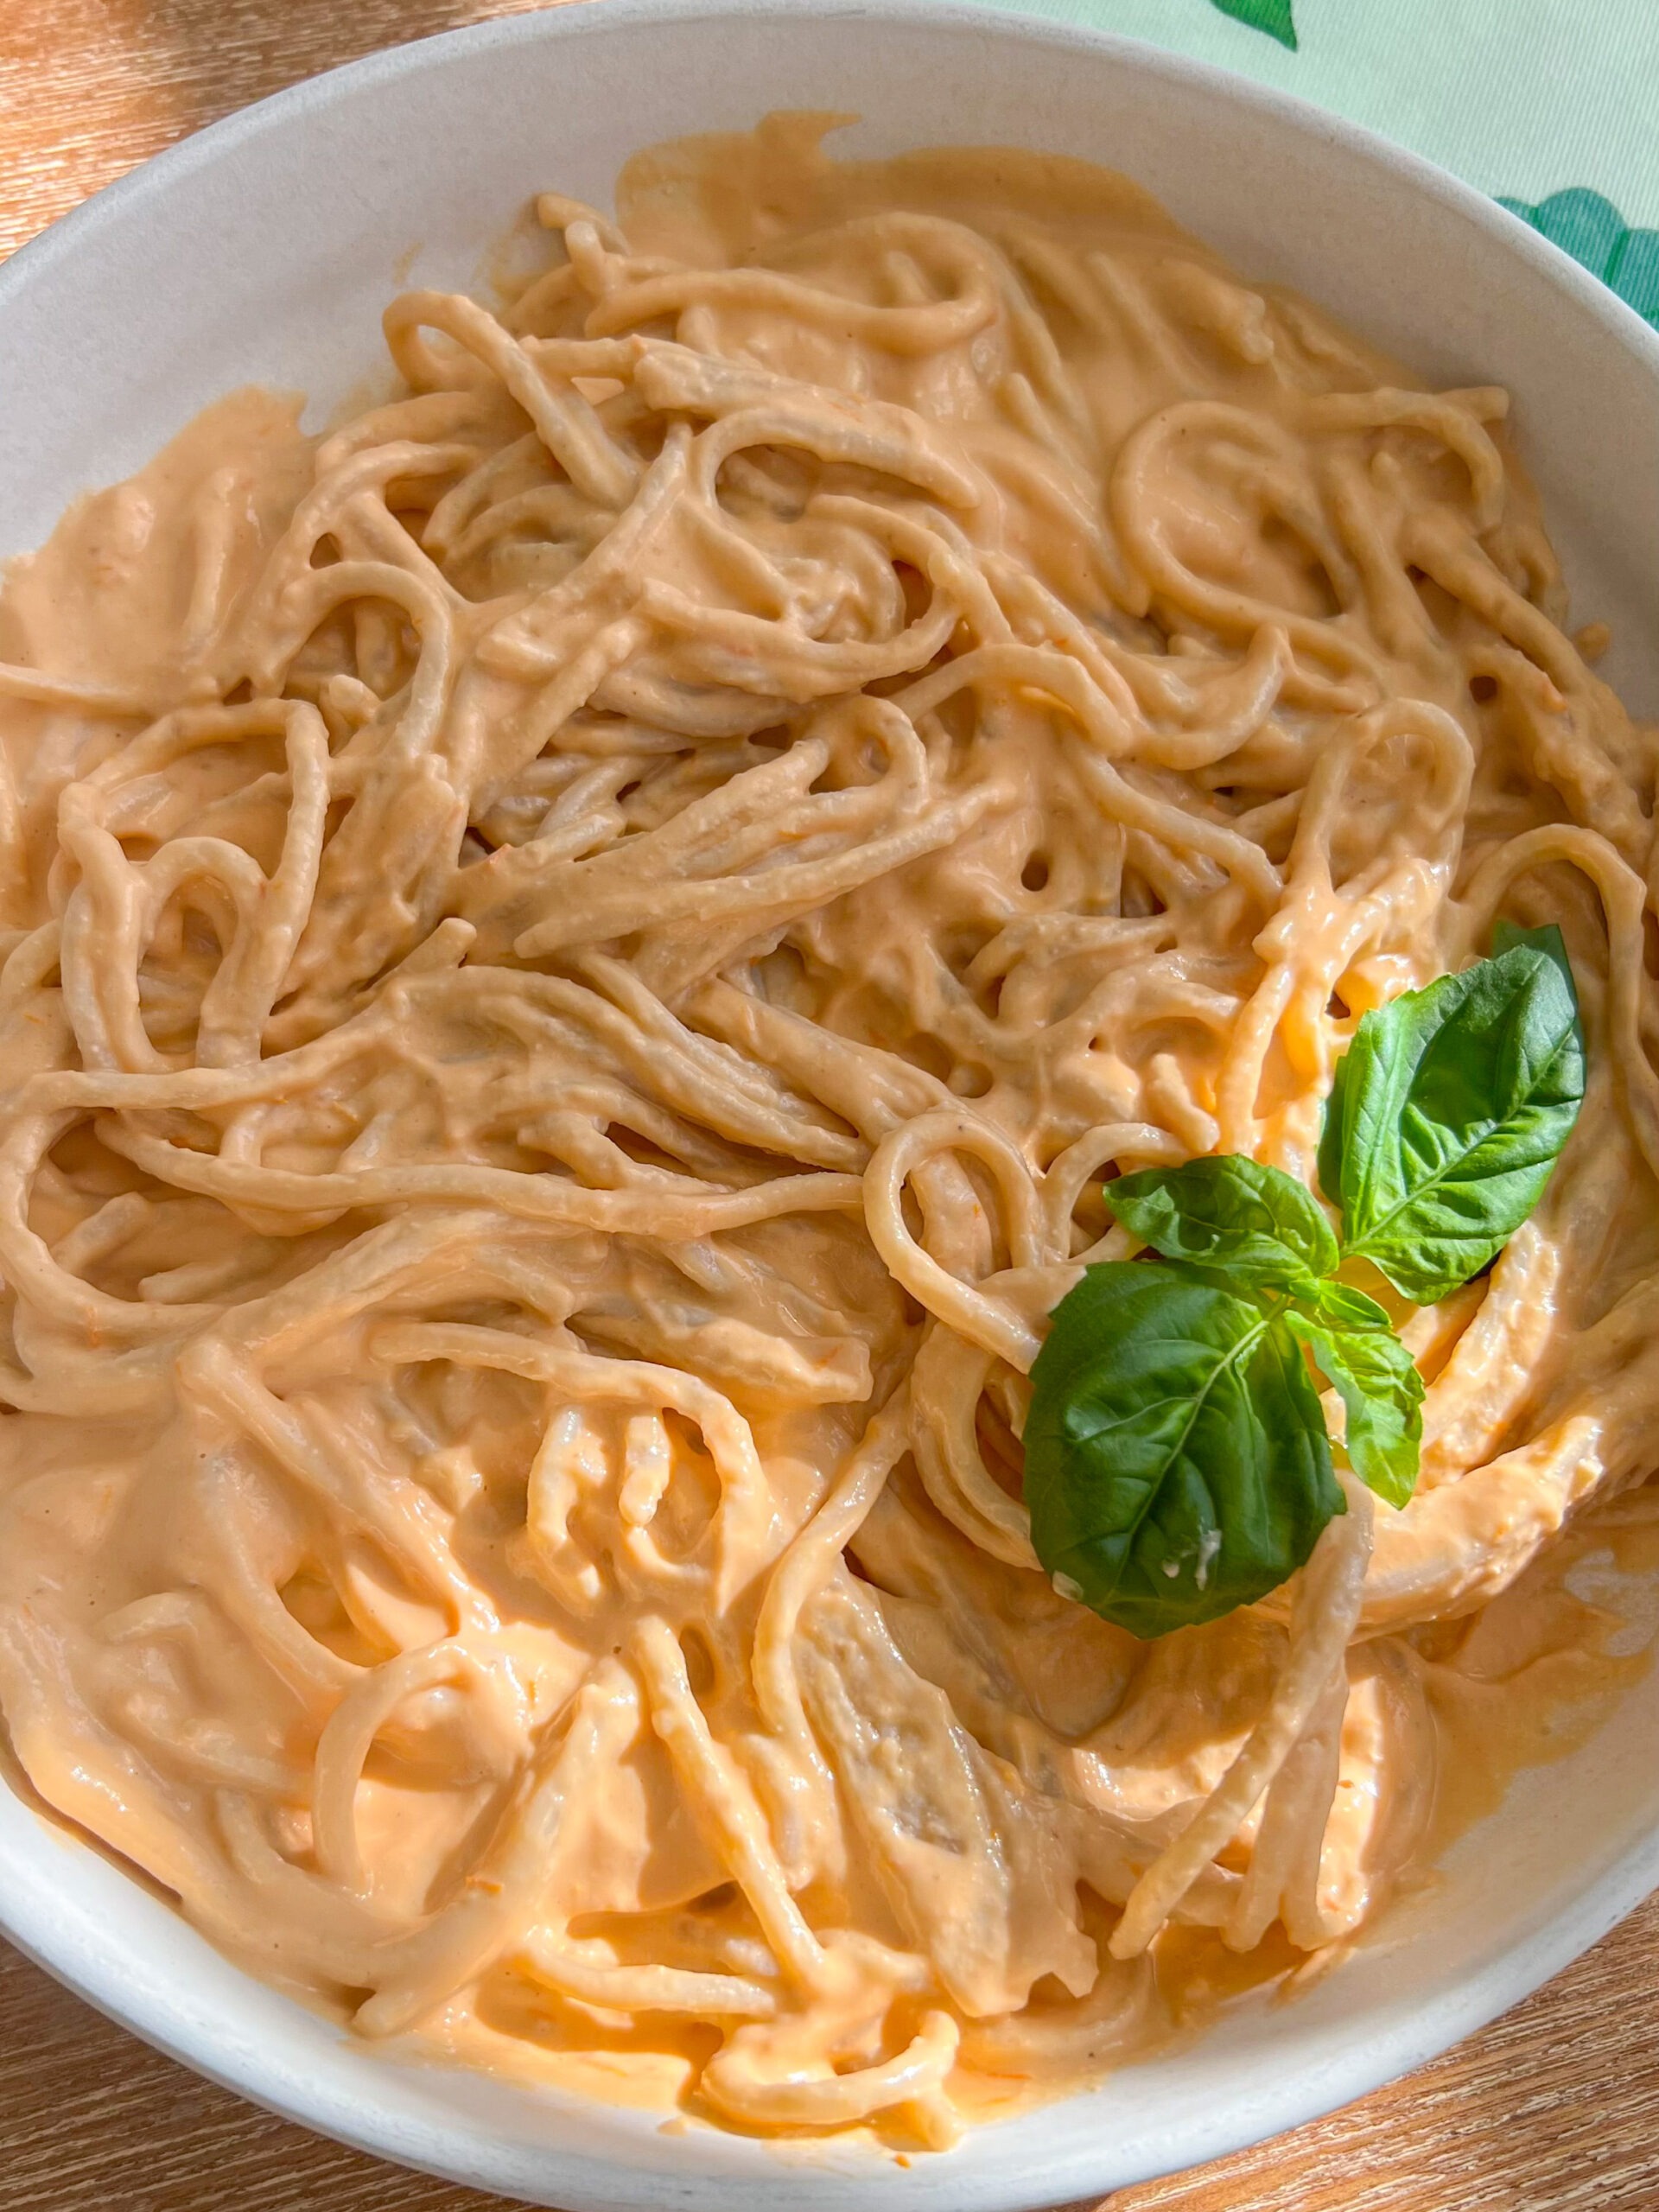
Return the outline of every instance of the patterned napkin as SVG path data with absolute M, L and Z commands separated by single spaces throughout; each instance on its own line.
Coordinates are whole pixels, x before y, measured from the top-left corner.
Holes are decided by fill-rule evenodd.
M 991 0 L 992 5 L 1132 35 L 1239 72 L 1329 108 L 1429 157 L 1492 195 L 1583 264 L 1659 328 L 1659 0 Z

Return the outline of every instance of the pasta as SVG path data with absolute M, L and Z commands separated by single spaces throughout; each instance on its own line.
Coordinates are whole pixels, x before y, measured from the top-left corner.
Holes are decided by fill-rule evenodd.
M 1430 393 L 1299 300 L 1239 280 L 1128 183 L 1077 164 L 1002 152 L 833 163 L 815 117 L 637 156 L 610 218 L 550 194 L 543 266 L 497 308 L 429 290 L 386 311 L 397 393 L 312 439 L 285 401 L 237 395 L 13 570 L 1 609 L 0 1711 L 39 1797 L 160 1883 L 216 1943 L 369 2036 L 662 2101 L 750 2132 L 850 2130 L 942 2147 L 968 2119 L 1133 2055 L 1184 2018 L 1182 1961 L 1241 1986 L 1354 1938 L 1430 1840 L 1437 1758 L 1473 1739 L 1520 1745 L 1543 1701 L 1599 1680 L 1605 1616 L 1572 1592 L 1573 1566 L 1640 1526 L 1659 1397 L 1659 1014 L 1648 945 L 1656 742 L 1589 669 L 1495 388 Z M 1422 1486 L 1402 1512 L 1357 1489 L 1286 1592 L 1145 1646 L 1050 1587 L 1021 1504 L 1019 1436 L 1047 1315 L 1090 1260 L 1134 1252 L 1100 1199 L 1103 1177 L 1219 1150 L 1250 1153 L 1311 1180 L 1322 1098 L 1362 1013 L 1471 958 L 1497 915 L 1562 923 L 1585 1005 L 1592 1088 L 1561 1170 L 1488 1280 L 1400 1322 L 1427 1382 Z

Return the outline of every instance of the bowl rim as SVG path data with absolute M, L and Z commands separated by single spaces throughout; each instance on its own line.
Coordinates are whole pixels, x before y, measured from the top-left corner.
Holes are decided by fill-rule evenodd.
M 341 95 L 445 63 L 461 54 L 593 34 L 612 25 L 805 16 L 879 20 L 975 29 L 990 36 L 1115 56 L 1145 74 L 1204 87 L 1386 168 L 1400 181 L 1464 216 L 1568 294 L 1659 375 L 1659 332 L 1600 279 L 1508 207 L 1423 155 L 1296 93 L 1142 39 L 1027 12 L 1014 0 L 550 0 L 548 4 L 387 46 L 296 81 L 175 140 L 75 204 L 0 261 L 0 311 L 21 282 L 34 283 L 127 208 L 269 130 L 283 129 Z
M 1597 277 L 1503 206 L 1422 156 L 1294 93 L 1145 41 L 1031 13 L 997 0 L 568 0 L 382 48 L 241 107 L 157 152 L 76 205 L 0 263 L 0 316 L 21 291 L 44 283 L 87 245 L 195 172 L 213 168 L 266 133 L 286 131 L 336 101 L 415 73 L 439 72 L 465 55 L 580 38 L 625 27 L 811 16 L 973 32 L 981 38 L 1087 54 L 1176 87 L 1192 86 L 1252 111 L 1268 125 L 1324 142 L 1381 172 L 1392 187 L 1437 203 L 1535 271 L 1624 347 L 1659 387 L 1659 333 Z M 1370 2044 L 1306 2073 L 1274 2098 L 1266 2129 L 1239 2096 L 1192 2120 L 1166 2155 L 1114 2171 L 1109 2140 L 1057 2151 L 1041 2181 L 1045 2202 L 1088 2196 L 1226 2156 L 1323 2116 L 1421 2066 L 1509 2009 L 1582 1955 L 1659 1885 L 1659 1823 L 1655 1823 L 1529 1938 L 1498 1947 L 1456 1986 L 1424 2005 L 1389 2007 Z M 350 2087 L 272 2069 L 245 2040 L 210 2041 L 167 1983 L 145 1984 L 65 1923 L 49 1876 L 13 1868 L 0 1895 L 0 1936 L 96 2010 L 177 2063 L 268 2111 L 372 2156 L 476 2189 L 528 2193 L 528 2177 L 504 2145 L 493 2166 L 480 2150 L 482 2127 L 435 2112 L 419 2145 Z M 632 2205 L 627 2181 L 664 2186 L 622 2158 L 575 2155 L 584 2188 L 603 2171 L 612 2185 L 586 2202 Z M 67 1848 L 87 1849 L 84 1834 L 0 1772 L 0 1788 Z M 723 2178 L 710 2172 L 671 2199 L 714 2206 Z M 946 2162 L 968 2183 L 973 2141 L 995 2134 L 988 2125 Z M 756 2179 L 786 2188 L 789 2165 L 755 2160 Z M 861 2196 L 861 2182 L 843 2168 L 842 2203 Z M 92 1845 L 126 1880 L 132 1872 Z M 1002 2193 L 974 2203 L 1013 2202 Z

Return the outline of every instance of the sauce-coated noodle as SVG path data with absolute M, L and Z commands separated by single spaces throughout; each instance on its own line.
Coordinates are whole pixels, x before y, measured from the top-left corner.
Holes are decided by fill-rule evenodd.
M 502 310 L 417 292 L 386 315 L 402 395 L 313 442 L 274 398 L 227 400 L 132 483 L 83 505 L 10 582 L 0 618 L 5 961 L 0 974 L 0 1707 L 40 1796 L 162 1883 L 214 1941 L 365 2032 L 662 2099 L 747 2130 L 875 2128 L 912 2145 L 1142 2047 L 1184 2016 L 1179 1987 L 1262 1977 L 1357 1929 L 1424 1840 L 1439 1745 L 1585 1686 L 1602 1617 L 1567 1587 L 1570 1513 L 1646 1473 L 1659 1409 L 1659 1109 L 1644 939 L 1656 749 L 1565 636 L 1558 575 L 1491 389 L 1427 393 L 1295 299 L 1249 288 L 1119 179 L 1025 155 L 942 154 L 836 166 L 802 120 L 639 156 L 611 220 L 549 198 L 551 263 Z M 1064 1599 L 1036 1568 L 1019 1484 L 1026 1370 L 1084 1258 L 1131 1249 L 1101 1205 L 1101 1176 L 1217 1149 L 1250 1151 L 1307 1177 L 1332 1064 L 1363 1010 L 1483 950 L 1495 914 L 1562 921 L 1585 1001 L 1592 1088 L 1562 1169 L 1487 1281 L 1402 1324 L 1429 1379 L 1422 1489 L 1403 1514 L 1358 1493 L 1279 1598 L 1146 1647 Z

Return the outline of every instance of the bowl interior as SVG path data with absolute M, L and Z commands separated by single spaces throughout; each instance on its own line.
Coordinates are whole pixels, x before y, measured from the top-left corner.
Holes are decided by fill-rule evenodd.
M 710 6 L 610 0 L 408 47 L 309 85 L 205 134 L 92 202 L 0 271 L 0 554 L 36 543 L 75 493 L 130 472 L 207 401 L 245 381 L 303 387 L 324 411 L 379 364 L 378 311 L 407 283 L 467 286 L 529 194 L 549 185 L 604 202 L 621 159 L 642 143 L 691 130 L 748 126 L 770 107 L 808 106 L 858 112 L 847 149 L 874 152 L 941 141 L 1015 143 L 1122 168 L 1249 274 L 1295 284 L 1426 374 L 1446 384 L 1506 383 L 1573 590 L 1577 618 L 1609 620 L 1617 641 L 1606 669 L 1637 711 L 1659 710 L 1659 636 L 1648 617 L 1659 586 L 1659 339 L 1567 259 L 1477 195 L 1344 125 L 1214 72 L 1124 43 L 952 7 L 787 0 Z M 475 2076 L 387 2063 L 235 1971 L 142 1888 L 0 1789 L 0 1928 L 93 2001 L 189 2063 L 296 2118 L 393 2158 L 570 2211 L 680 2205 L 715 2212 L 893 2204 L 983 2212 L 1078 2198 L 1224 2152 L 1333 2107 L 1436 2052 L 1560 1969 L 1659 1880 L 1659 1679 L 1649 1678 L 1570 1759 L 1522 1777 L 1502 1809 L 1448 1855 L 1440 1878 L 1391 1911 L 1376 1941 L 1294 2003 L 1246 2007 L 1187 2049 L 905 2169 L 873 2151 L 759 2145 Z

